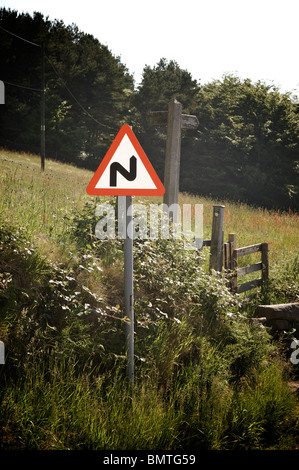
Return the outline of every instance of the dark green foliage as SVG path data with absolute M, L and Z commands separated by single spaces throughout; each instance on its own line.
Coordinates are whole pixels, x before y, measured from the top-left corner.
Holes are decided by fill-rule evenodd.
M 277 299 L 279 299 L 279 303 L 297 302 L 299 298 L 299 291 L 298 287 L 299 277 L 299 259 L 298 254 L 291 259 L 283 263 L 283 266 L 277 266 L 275 274 L 272 279 L 269 283 L 268 289 L 266 289 L 265 294 L 268 303 L 278 303 Z
M 231 75 L 202 86 L 175 62 L 162 59 L 153 67 L 145 66 L 141 84 L 135 90 L 133 79 L 124 65 L 103 45 L 95 38 L 78 30 L 75 25 L 69 26 L 58 20 L 51 22 L 38 12 L 32 17 L 2 8 L 0 12 L 0 26 L 38 45 L 44 42 L 46 55 L 46 156 L 95 170 L 106 153 L 121 125 L 126 123 L 132 126 L 140 142 L 158 174 L 163 182 L 166 139 L 166 126 L 150 126 L 147 120 L 150 111 L 167 111 L 169 101 L 174 98 L 182 103 L 184 113 L 197 115 L 199 122 L 198 130 L 182 130 L 180 190 L 224 199 L 228 198 L 266 207 L 298 210 L 299 204 L 299 142 L 298 137 L 299 121 L 298 106 L 289 94 L 282 94 L 275 86 L 243 80 Z M 6 106 L 1 108 L 0 125 L 0 145 L 13 149 L 40 153 L 40 92 L 17 87 L 6 84 Z M 1 48 L 0 52 L 1 80 L 30 88 L 41 89 L 41 49 L 0 30 Z
M 169 100 L 176 99 L 183 104 L 183 113 L 194 114 L 194 108 L 200 87 L 196 80 L 193 79 L 190 73 L 186 70 L 182 70 L 175 61 L 168 61 L 162 58 L 155 67 L 151 68 L 147 66 L 144 68 L 142 81 L 135 95 L 136 116 L 138 120 L 136 124 L 140 141 L 150 159 L 154 163 L 155 169 L 163 182 L 166 141 L 166 126 L 159 127 L 149 125 L 148 120 L 148 114 L 152 111 L 167 111 Z
M 202 88 L 198 95 L 198 105 L 194 110 L 200 122 L 198 131 L 194 139 L 183 148 L 187 158 L 182 170 L 182 189 L 187 189 L 189 182 L 188 177 L 193 171 L 194 177 L 192 190 L 222 198 L 230 198 L 268 207 L 298 208 L 298 198 L 299 178 L 298 169 L 299 147 L 298 133 L 299 123 L 296 107 L 287 94 L 281 94 L 274 86 L 266 85 L 260 82 L 254 84 L 249 80 L 242 81 L 235 76 L 225 76 L 222 81 L 215 81 Z M 188 155 L 192 155 L 190 161 Z
M 114 57 L 107 47 L 101 44 L 93 36 L 80 32 L 75 25 L 65 26 L 63 22 L 56 20 L 52 22 L 39 13 L 35 13 L 32 19 L 29 14 L 22 14 L 2 8 L 0 12 L 0 26 L 5 29 L 40 46 L 44 42 L 46 58 L 45 65 L 46 108 L 46 157 L 79 164 L 94 168 L 98 165 L 99 159 L 103 157 L 111 140 L 128 115 L 130 108 L 130 96 L 133 91 L 133 79 L 118 58 Z M 40 149 L 40 92 L 17 87 L 6 84 L 6 104 L 1 113 L 1 128 L 0 141 L 2 146 L 39 153 Z M 1 79 L 5 82 L 36 89 L 41 89 L 42 59 L 41 47 L 33 46 L 0 29 L 1 49 L 0 53 L 1 69 Z
M 104 304 L 103 300 L 84 285 L 76 280 L 81 269 L 86 269 L 82 264 L 73 268 L 69 268 L 49 263 L 38 254 L 32 241 L 27 238 L 23 229 L 15 229 L 2 222 L 0 226 L 0 251 L 1 255 L 0 270 L 0 327 L 1 337 L 5 340 L 10 358 L 9 365 L 19 367 L 29 367 L 30 358 L 38 356 L 46 363 L 52 353 L 61 358 L 66 357 L 72 358 L 79 369 L 86 368 L 99 370 L 103 367 L 109 369 L 123 353 L 123 338 L 122 321 L 115 308 Z M 83 256 L 82 263 L 86 264 Z
M 162 60 L 153 68 L 145 67 L 142 81 L 136 96 L 136 106 L 141 115 L 143 145 L 155 163 L 160 174 L 163 178 L 166 128 L 149 126 L 145 119 L 149 111 L 166 110 L 170 98 L 177 98 L 183 105 L 183 113 L 194 114 L 198 117 L 199 125 L 198 130 L 182 131 L 182 141 L 180 183 L 180 190 L 214 197 L 245 201 L 262 206 L 297 210 L 299 201 L 298 197 L 299 179 L 298 167 L 299 151 L 298 128 L 299 130 L 298 107 L 288 94 L 281 94 L 275 86 L 265 84 L 261 82 L 254 84 L 248 79 L 243 81 L 236 77 L 230 75 L 201 87 L 193 80 L 188 72 L 180 69 L 177 63 Z
M 101 241 L 91 235 L 95 223 L 94 204 L 86 204 L 81 214 L 75 212 L 69 224 L 73 231 L 72 243 L 77 243 L 78 257 L 71 267 L 53 264 L 41 257 L 33 242 L 23 228 L 16 228 L 0 217 L 0 334 L 6 345 L 8 354 L 5 366 L 0 372 L 0 449 L 194 449 L 238 449 L 283 448 L 284 442 L 293 449 L 296 430 L 295 400 L 286 385 L 281 366 L 274 361 L 276 349 L 268 333 L 239 313 L 238 301 L 227 289 L 225 279 L 218 275 L 210 275 L 204 271 L 204 256 L 184 249 L 183 242 L 168 240 L 134 240 L 135 306 L 135 387 L 133 395 L 125 380 L 124 329 L 124 315 L 123 304 L 117 306 L 115 293 L 106 301 L 84 284 L 84 279 L 95 280 L 115 289 L 113 278 L 123 267 L 121 261 L 121 242 L 117 240 Z M 108 271 L 95 274 L 94 267 L 102 262 Z

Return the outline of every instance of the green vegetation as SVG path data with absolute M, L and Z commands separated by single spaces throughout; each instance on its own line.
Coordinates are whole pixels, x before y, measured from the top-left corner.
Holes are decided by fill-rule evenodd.
M 38 153 L 40 149 L 40 91 L 42 55 L 40 45 L 44 43 L 46 58 L 45 62 L 46 114 L 46 157 L 95 170 L 122 124 L 130 124 L 159 176 L 163 180 L 166 126 L 150 126 L 147 120 L 148 112 L 167 110 L 169 101 L 174 98 L 182 103 L 184 113 L 197 115 L 199 122 L 198 130 L 183 130 L 182 138 L 181 190 L 203 196 L 244 202 L 252 205 L 285 210 L 297 211 L 299 206 L 299 101 L 289 93 L 282 94 L 276 86 L 228 75 L 203 86 L 175 62 L 162 59 L 153 67 L 145 66 L 141 83 L 136 88 L 133 78 L 119 58 L 114 57 L 111 51 L 92 36 L 79 31 L 75 25 L 66 26 L 59 20 L 51 22 L 38 12 L 31 16 L 0 8 L 0 29 L 1 48 L 0 52 L 1 78 L 6 84 L 6 106 L 1 108 L 0 125 L 0 145 L 9 149 Z M 35 46 L 21 40 L 7 31 L 32 42 Z
M 6 363 L 0 367 L 0 449 L 165 449 L 169 450 L 234 449 L 296 449 L 298 433 L 298 401 L 287 382 L 299 376 L 289 359 L 291 341 L 296 332 L 274 339 L 269 331 L 251 321 L 252 310 L 256 304 L 270 298 L 274 302 L 299 301 L 298 260 L 295 255 L 298 244 L 298 215 L 263 210 L 226 201 L 225 231 L 238 233 L 238 246 L 271 240 L 270 285 L 247 306 L 229 292 L 224 276 L 206 272 L 208 250 L 198 253 L 184 250 L 183 243 L 164 240 L 134 240 L 136 378 L 133 392 L 127 384 L 124 339 L 123 262 L 122 242 L 117 240 L 101 241 L 94 237 L 96 203 L 105 199 L 87 197 L 85 189 L 92 172 L 47 160 L 45 175 L 39 171 L 39 157 L 32 155 L 0 151 L 1 164 L 0 185 L 0 338 L 6 345 Z M 205 239 L 210 237 L 213 201 L 181 193 L 180 203 L 204 203 Z

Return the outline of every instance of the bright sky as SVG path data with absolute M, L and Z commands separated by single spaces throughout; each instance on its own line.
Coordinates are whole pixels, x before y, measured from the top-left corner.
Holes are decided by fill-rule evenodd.
M 155 66 L 162 57 L 171 60 L 175 60 L 181 68 L 190 72 L 193 78 L 204 84 L 214 79 L 220 79 L 225 72 L 234 73 L 241 78 L 250 78 L 255 82 L 261 80 L 274 83 L 282 92 L 287 91 L 299 95 L 299 84 L 298 35 L 299 0 L 115 0 L 86 0 L 78 2 L 67 0 L 53 0 L 49 1 L 33 0 L 2 0 L 0 6 L 31 14 L 35 11 L 41 12 L 51 20 L 57 19 L 62 20 L 67 25 L 75 23 L 81 31 L 91 34 L 108 47 L 114 56 L 118 56 L 134 77 L 137 84 L 141 81 L 144 65 Z

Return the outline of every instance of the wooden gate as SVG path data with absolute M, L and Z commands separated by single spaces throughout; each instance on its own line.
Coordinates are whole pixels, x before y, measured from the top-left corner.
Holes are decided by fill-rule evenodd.
M 228 242 L 224 244 L 224 235 L 223 228 L 224 212 L 225 206 L 221 205 L 215 205 L 213 213 L 212 235 L 211 240 L 204 240 L 203 246 L 211 246 L 210 257 L 210 270 L 221 272 L 223 268 L 230 272 L 230 286 L 233 293 L 243 293 L 254 288 L 263 286 L 268 279 L 269 275 L 268 243 L 260 243 L 245 247 L 237 248 L 237 236 L 233 233 L 229 234 Z M 261 252 L 261 261 L 253 264 L 242 267 L 238 267 L 238 258 L 252 254 Z M 239 285 L 238 281 L 240 277 L 253 273 L 261 270 L 261 278 L 250 280 Z
M 269 243 L 261 243 L 239 248 L 231 248 L 230 243 L 224 244 L 225 248 L 224 251 L 226 255 L 224 262 L 224 268 L 232 270 L 231 288 L 234 293 L 242 293 L 255 288 L 263 286 L 268 279 L 269 275 L 268 244 Z M 242 267 L 238 267 L 238 258 L 251 254 L 261 252 L 261 261 Z M 238 282 L 239 278 L 257 271 L 261 271 L 261 278 L 250 280 L 239 285 Z

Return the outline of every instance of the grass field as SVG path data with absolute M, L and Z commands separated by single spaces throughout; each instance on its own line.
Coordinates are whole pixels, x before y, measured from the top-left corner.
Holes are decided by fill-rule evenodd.
M 87 195 L 85 189 L 91 178 L 92 172 L 53 161 L 46 161 L 46 169 L 44 175 L 40 170 L 40 158 L 36 156 L 9 152 L 2 150 L 0 154 L 1 172 L 1 209 L 6 211 L 8 217 L 26 225 L 29 231 L 37 235 L 41 234 L 54 236 L 64 231 L 64 218 L 74 207 L 80 209 L 86 201 L 96 199 Z M 241 203 L 235 203 L 227 201 L 218 201 L 180 193 L 179 204 L 203 204 L 204 224 L 204 238 L 211 238 L 213 205 L 218 204 L 225 205 L 224 228 L 226 241 L 229 233 L 237 233 L 237 247 L 264 242 L 269 243 L 270 257 L 272 265 L 283 259 L 296 256 L 299 252 L 299 219 L 298 214 L 290 212 L 271 211 L 261 208 L 257 208 Z M 161 203 L 162 197 L 146 198 L 136 198 L 136 203 L 140 200 L 144 202 Z
M 125 379 L 126 358 L 123 343 L 123 256 L 121 243 L 95 241 L 95 203 L 106 199 L 87 195 L 85 189 L 93 173 L 89 171 L 47 160 L 45 173 L 40 172 L 40 157 L 0 150 L 0 339 L 8 346 L 6 366 L 0 366 L 0 449 L 194 449 L 296 449 L 298 434 L 298 402 L 287 382 L 298 377 L 298 367 L 290 364 L 288 347 L 296 331 L 277 339 L 250 321 L 252 306 L 246 310 L 229 291 L 223 277 L 209 274 L 207 268 L 208 250 L 198 256 L 170 243 L 135 243 L 136 386 L 132 392 Z M 237 247 L 268 241 L 270 250 L 270 285 L 255 301 L 287 302 L 299 300 L 299 265 L 298 261 L 299 219 L 297 214 L 278 212 L 227 201 L 217 201 L 181 193 L 179 203 L 184 204 L 203 204 L 205 239 L 211 236 L 213 204 L 225 204 L 224 230 L 226 240 L 229 233 L 237 233 Z M 142 198 L 143 203 L 162 202 L 161 198 Z

